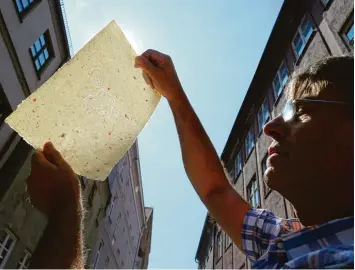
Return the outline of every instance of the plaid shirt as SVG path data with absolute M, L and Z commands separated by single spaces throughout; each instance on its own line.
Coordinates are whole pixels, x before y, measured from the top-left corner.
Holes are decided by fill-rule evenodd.
M 354 268 L 354 217 L 349 217 L 331 221 L 322 225 L 310 227 L 303 227 L 297 219 L 284 219 L 276 217 L 271 211 L 260 209 L 251 209 L 247 213 L 244 219 L 242 235 L 242 241 L 243 251 L 249 259 L 253 268 L 322 268 Z

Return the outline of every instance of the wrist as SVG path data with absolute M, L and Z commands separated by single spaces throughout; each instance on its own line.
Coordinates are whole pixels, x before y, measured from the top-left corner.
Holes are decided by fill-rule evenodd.
M 185 93 L 182 88 L 178 90 L 176 90 L 176 94 L 171 96 L 170 98 L 167 98 L 168 102 L 170 106 L 170 107 L 174 107 L 179 106 L 184 103 L 188 102 L 188 99 Z
M 74 202 L 69 202 L 63 203 L 54 208 L 48 216 L 49 223 L 50 222 L 52 222 L 60 224 L 64 222 L 64 223 L 68 221 L 68 220 L 73 221 L 81 221 L 83 217 L 83 213 L 84 211 L 82 205 L 80 201 L 72 201 Z

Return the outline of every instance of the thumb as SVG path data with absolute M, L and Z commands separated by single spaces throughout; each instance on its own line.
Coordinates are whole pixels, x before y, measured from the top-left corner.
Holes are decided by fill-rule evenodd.
M 65 167 L 69 165 L 67 163 L 61 155 L 59 151 L 57 150 L 56 149 L 52 143 L 53 142 L 46 142 L 43 148 L 43 152 L 47 160 L 53 164 L 58 167 Z
M 142 56 L 137 56 L 135 59 L 135 67 L 140 68 L 152 78 L 153 78 L 156 72 L 156 68 L 151 61 L 148 60 L 145 56 L 141 55 Z

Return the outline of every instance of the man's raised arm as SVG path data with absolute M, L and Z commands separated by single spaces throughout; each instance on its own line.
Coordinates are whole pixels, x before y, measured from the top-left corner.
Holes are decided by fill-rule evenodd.
M 229 182 L 221 162 L 209 138 L 199 120 L 182 88 L 172 61 L 169 56 L 153 50 L 149 50 L 137 57 L 135 67 L 140 68 L 145 72 L 144 76 L 147 82 L 167 99 L 173 113 L 180 141 L 183 161 L 186 172 L 192 184 L 202 201 L 206 206 L 211 214 L 232 239 L 234 243 L 241 247 L 241 233 L 244 217 L 250 206 L 234 189 Z

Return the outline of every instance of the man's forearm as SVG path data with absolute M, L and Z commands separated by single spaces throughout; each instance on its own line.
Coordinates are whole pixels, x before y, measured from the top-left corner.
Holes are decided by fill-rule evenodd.
M 82 237 L 83 225 L 82 227 L 83 211 L 81 205 L 77 206 L 73 206 L 69 209 L 57 211 L 49 217 L 47 226 L 38 244 L 31 263 L 30 268 L 64 269 L 84 268 L 83 261 L 83 241 Z
M 169 103 L 173 113 L 180 141 L 183 160 L 186 172 L 191 182 L 203 202 L 207 199 L 214 193 L 221 191 L 230 186 L 226 176 L 221 162 L 210 140 L 186 96 L 182 91 L 181 98 L 174 101 L 170 101 Z

